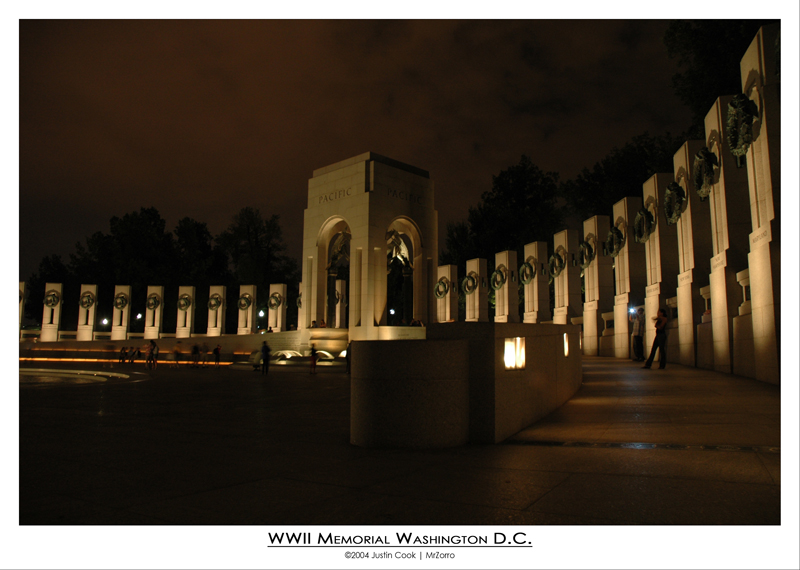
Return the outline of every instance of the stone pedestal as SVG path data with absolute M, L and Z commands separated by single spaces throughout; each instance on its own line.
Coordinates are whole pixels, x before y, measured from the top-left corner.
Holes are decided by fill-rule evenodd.
M 551 320 L 549 284 L 547 270 L 548 265 L 547 242 L 532 242 L 524 246 L 524 261 L 532 266 L 534 273 L 532 280 L 524 286 L 524 305 L 523 322 L 528 323 L 539 323 Z M 525 277 L 520 273 L 520 280 Z
M 191 338 L 193 327 L 193 319 L 195 311 L 195 286 L 179 286 L 176 333 L 176 338 Z
M 287 301 L 287 284 L 271 284 L 268 302 L 269 315 L 268 320 L 268 327 L 272 328 L 273 332 L 280 332 L 287 329 L 286 321 Z M 346 303 L 343 288 L 344 281 L 338 280 L 336 284 L 337 303 L 335 317 L 335 323 L 330 323 L 330 326 L 334 326 L 341 329 L 341 317 L 343 313 L 343 307 Z
M 775 384 L 780 383 L 780 338 L 780 226 L 777 214 L 780 210 L 781 124 L 780 84 L 776 45 L 781 25 L 775 24 L 760 29 L 741 61 L 742 92 L 748 97 L 753 108 L 757 110 L 752 127 L 753 141 L 746 153 L 746 160 L 750 197 L 752 229 L 748 259 L 751 298 L 755 372 L 757 379 Z
M 466 322 L 489 322 L 488 309 L 488 296 L 489 286 L 488 282 L 489 278 L 487 267 L 487 259 L 475 259 L 467 260 L 466 273 L 466 277 L 462 284 L 462 288 L 465 295 Z
M 647 282 L 645 302 L 645 347 L 651 347 L 655 337 L 654 319 L 661 308 L 666 309 L 666 299 L 676 295 L 679 268 L 676 226 L 667 224 L 662 205 L 667 186 L 672 180 L 674 175 L 659 173 L 652 176 L 643 186 L 643 208 L 637 215 L 642 226 L 633 229 L 644 242 L 647 273 Z M 667 350 L 668 362 L 679 362 L 679 355 L 673 350 Z
M 696 333 L 697 342 L 696 349 L 696 367 L 701 369 L 714 370 L 713 333 L 711 307 L 711 287 L 707 286 L 700 289 L 700 294 L 704 302 L 705 310 L 701 317 L 700 322 L 697 326 Z
M 438 267 L 437 276 L 437 283 L 434 289 L 434 294 L 437 301 L 437 322 L 441 323 L 448 322 L 456 322 L 458 315 L 457 267 L 456 265 L 445 265 Z
M 710 214 L 712 245 L 709 280 L 711 301 L 711 318 L 714 353 L 714 371 L 732 374 L 734 356 L 733 345 L 734 341 L 733 320 L 738 314 L 738 307 L 742 303 L 741 288 L 736 280 L 736 274 L 747 268 L 747 255 L 749 251 L 749 236 L 751 225 L 749 209 L 740 205 L 749 203 L 749 193 L 746 168 L 737 168 L 735 158 L 727 148 L 727 108 L 733 97 L 727 96 L 718 98 L 705 118 L 705 127 L 708 151 L 714 155 L 712 162 L 716 162 L 716 169 L 710 164 L 711 184 L 701 189 L 703 194 L 708 194 Z
M 238 312 L 238 321 L 237 334 L 241 335 L 246 334 L 252 334 L 256 332 L 256 285 L 241 285 L 237 302 Z
M 615 289 L 616 293 L 614 300 L 614 328 L 615 350 L 614 354 L 616 358 L 631 358 L 631 332 L 629 320 L 629 310 L 643 305 L 646 285 L 645 246 L 635 241 L 633 226 L 637 212 L 642 209 L 642 199 L 634 197 L 627 197 L 613 205 L 613 226 L 608 235 L 605 246 L 606 251 L 614 260 Z
M 83 284 L 81 287 L 81 293 L 79 299 L 78 319 L 76 340 L 83 341 L 89 341 L 93 340 L 96 323 L 97 294 L 98 287 L 94 284 L 89 285 Z
M 662 200 L 662 210 L 669 214 L 668 208 L 674 207 L 673 218 L 677 216 L 676 225 L 678 252 L 678 304 L 677 308 L 678 320 L 678 361 L 683 365 L 696 366 L 696 345 L 695 332 L 705 308 L 699 292 L 700 288 L 708 285 L 708 260 L 712 254 L 712 238 L 708 203 L 701 203 L 700 197 L 696 192 L 693 166 L 695 157 L 704 145 L 704 141 L 695 140 L 684 143 L 673 158 L 674 166 L 675 186 L 668 187 L 666 195 Z M 673 225 L 671 219 L 665 217 L 668 225 Z M 682 192 L 683 199 L 679 200 Z
M 603 255 L 603 243 L 606 239 L 610 223 L 609 216 L 595 216 L 583 222 L 583 240 L 579 243 L 580 255 L 580 266 L 583 271 L 583 279 L 585 286 L 585 300 L 583 308 L 583 354 L 590 355 L 613 356 L 613 344 L 607 343 L 605 354 L 600 350 L 600 339 L 604 333 L 605 327 L 602 314 L 613 311 L 614 303 L 613 257 Z
M 225 318 L 227 303 L 225 286 L 211 286 L 209 292 L 207 336 L 220 336 L 225 334 Z
M 550 258 L 548 271 L 552 274 L 554 281 L 555 300 L 553 320 L 554 324 L 571 324 L 571 319 L 582 315 L 583 309 L 581 297 L 581 269 L 578 264 L 579 252 L 578 244 L 579 240 L 578 232 L 574 230 L 564 230 L 554 235 L 554 254 Z
M 127 285 L 116 285 L 115 290 L 113 304 L 112 322 L 111 331 L 111 340 L 127 340 L 128 336 L 130 319 L 131 286 Z
M 749 270 L 746 269 L 736 274 L 736 279 L 742 291 L 742 302 L 738 309 L 738 315 L 733 318 L 733 342 L 734 346 L 733 369 L 733 374 L 752 378 L 756 378 L 755 354 L 753 328 L 753 320 L 751 308 Z
M 159 339 L 161 336 L 163 320 L 163 310 L 164 286 L 148 286 L 147 291 L 145 319 L 144 334 L 144 339 Z
M 63 303 L 63 285 L 60 283 L 45 283 L 45 296 L 43 302 L 44 305 L 40 338 L 40 342 L 54 342 L 58 340 L 58 334 L 60 323 L 60 319 Z
M 519 298 L 517 278 L 517 252 L 509 250 L 497 253 L 495 257 L 495 270 L 490 278 L 490 283 L 495 292 L 495 311 L 494 322 L 501 323 L 516 323 L 520 322 L 519 313 Z

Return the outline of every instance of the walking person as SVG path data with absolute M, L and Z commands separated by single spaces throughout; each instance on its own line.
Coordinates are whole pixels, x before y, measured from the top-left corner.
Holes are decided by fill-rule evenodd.
M 219 367 L 221 350 L 221 345 L 218 344 L 214 349 L 213 352 L 214 360 L 215 362 L 214 367 L 217 368 Z
M 640 307 L 636 312 L 631 314 L 629 319 L 633 324 L 632 328 L 633 340 L 634 362 L 640 362 L 645 360 L 644 353 L 644 347 L 643 338 L 645 330 L 645 315 L 644 308 Z
M 261 375 L 268 375 L 269 370 L 270 352 L 270 348 L 264 340 L 261 348 L 261 359 L 262 357 L 261 366 Z
M 655 322 L 656 334 L 650 354 L 643 368 L 650 369 L 656 354 L 657 348 L 660 354 L 659 361 L 659 369 L 664 369 L 666 366 L 666 342 L 667 336 L 666 331 L 666 327 L 668 320 L 666 309 L 659 309 L 658 316 L 653 318 Z
M 207 364 L 209 347 L 208 346 L 206 342 L 203 342 L 200 348 L 201 356 L 201 366 L 202 368 L 206 368 Z
M 154 340 L 151 340 L 152 350 L 152 369 L 156 369 L 157 368 L 158 360 L 159 348 L 157 344 L 156 344 Z
M 173 363 L 175 368 L 179 368 L 179 364 L 181 356 L 181 341 L 177 341 L 173 348 Z
M 150 370 L 150 369 L 154 368 L 153 363 L 153 347 L 155 343 L 151 340 L 146 346 L 145 350 L 146 354 L 145 365 L 146 369 Z
M 119 363 L 125 363 L 127 360 L 127 347 L 123 346 L 120 351 L 119 356 Z
M 312 344 L 311 347 L 310 370 L 311 375 L 312 374 L 316 374 L 317 351 L 314 344 Z

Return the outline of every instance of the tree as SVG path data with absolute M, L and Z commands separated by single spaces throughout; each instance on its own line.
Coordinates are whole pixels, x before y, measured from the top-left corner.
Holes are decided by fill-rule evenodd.
M 671 22 L 665 33 L 663 40 L 670 58 L 677 58 L 677 65 L 684 70 L 674 75 L 672 80 L 675 93 L 693 113 L 692 123 L 685 138 L 704 139 L 704 119 L 716 99 L 721 96 L 741 93 L 740 61 L 760 27 L 780 20 L 677 20 Z
M 561 191 L 566 200 L 569 213 L 579 222 L 599 214 L 611 215 L 613 204 L 627 196 L 641 196 L 644 182 L 657 172 L 673 172 L 673 155 L 684 141 L 682 137 L 673 137 L 668 133 L 661 136 L 650 136 L 645 133 L 635 137 L 621 148 L 615 148 L 604 158 L 590 169 L 586 168 L 574 179 L 563 183 Z

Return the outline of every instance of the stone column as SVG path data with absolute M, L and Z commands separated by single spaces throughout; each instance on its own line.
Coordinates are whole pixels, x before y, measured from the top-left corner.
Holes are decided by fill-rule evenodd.
M 177 314 L 176 338 L 187 338 L 191 337 L 193 326 L 193 319 L 195 311 L 195 286 L 179 286 L 179 292 Z
M 755 370 L 757 379 L 776 384 L 780 383 L 779 333 L 780 329 L 780 217 L 780 145 L 781 137 L 780 86 L 779 71 L 776 59 L 780 24 L 761 27 L 741 61 L 742 89 L 755 113 L 752 125 L 753 141 L 745 153 L 750 195 L 752 229 L 748 259 L 751 299 Z
M 529 264 L 533 270 L 533 276 L 528 283 L 524 283 L 529 278 L 520 272 L 520 279 L 523 284 L 524 304 L 523 323 L 539 323 L 551 320 L 550 305 L 549 282 L 547 276 L 548 259 L 546 242 L 532 242 L 524 246 L 524 261 L 521 265 L 521 271 L 524 263 Z
M 27 286 L 25 282 L 19 282 L 19 324 L 20 338 L 22 338 L 22 322 L 24 314 L 24 309 L 25 303 L 27 296 Z
M 208 322 L 207 335 L 217 337 L 225 334 L 225 320 L 227 303 L 226 300 L 226 286 L 211 286 L 209 291 L 208 314 Z
M 131 286 L 127 285 L 117 285 L 115 288 L 115 294 L 113 302 L 112 324 L 111 331 L 111 340 L 128 340 L 130 317 Z
M 268 327 L 272 328 L 273 332 L 280 332 L 287 329 L 286 321 L 287 303 L 287 284 L 270 284 L 270 294 L 268 302 L 268 308 L 269 312 L 268 321 Z
M 649 351 L 655 338 L 655 328 L 653 324 L 659 309 L 665 309 L 670 314 L 666 300 L 675 296 L 677 289 L 677 276 L 679 272 L 676 226 L 667 224 L 662 205 L 664 194 L 669 183 L 673 178 L 673 174 L 659 173 L 653 175 L 643 186 L 644 208 L 638 212 L 634 221 L 634 240 L 644 243 L 647 274 L 647 286 L 645 290 L 645 352 Z M 677 344 L 675 336 L 676 323 L 671 320 L 668 326 L 668 342 L 667 357 L 669 362 L 677 362 L 680 356 L 676 354 Z
M 635 241 L 633 224 L 637 212 L 642 209 L 642 199 L 634 197 L 627 197 L 613 205 L 613 225 L 606 239 L 605 250 L 614 261 L 615 289 L 613 326 L 615 342 L 615 358 L 631 358 L 632 344 L 629 311 L 644 305 L 644 297 L 646 285 L 645 246 Z
M 256 285 L 241 285 L 239 297 L 237 301 L 238 313 L 238 322 L 237 335 L 252 334 L 256 332 L 256 320 L 255 316 L 256 306 Z
M 738 308 L 738 316 L 733 317 L 733 330 L 735 342 L 735 354 L 733 362 L 733 375 L 756 378 L 755 353 L 753 334 L 753 326 L 749 269 L 746 269 L 736 274 L 736 280 L 742 291 L 741 297 L 742 302 Z
M 585 285 L 585 301 L 583 307 L 583 353 L 587 355 L 614 356 L 614 328 L 606 330 L 602 314 L 613 312 L 614 302 L 614 289 L 613 258 L 603 255 L 603 244 L 607 237 L 610 221 L 609 216 L 595 216 L 584 221 L 583 226 L 584 238 L 579 244 L 580 266 L 583 270 L 583 278 Z
M 96 284 L 87 285 L 83 284 L 81 287 L 81 292 L 79 300 L 79 306 L 77 332 L 76 339 L 80 341 L 92 341 L 96 324 L 97 292 L 98 288 Z
M 60 323 L 60 318 L 63 302 L 63 285 L 60 283 L 46 283 L 45 288 L 46 292 L 43 302 L 44 305 L 40 338 L 40 342 L 54 342 L 58 340 L 58 334 Z
M 490 283 L 495 292 L 495 313 L 494 322 L 510 323 L 519 322 L 519 298 L 517 278 L 517 251 L 508 250 L 497 253 L 495 257 L 495 270 L 490 278 Z M 502 285 L 498 286 L 502 281 Z
M 466 322 L 488 322 L 488 280 L 487 259 L 476 258 L 467 261 L 466 276 L 462 289 L 464 289 L 466 310 Z
M 727 148 L 727 107 L 734 96 L 725 96 L 717 99 L 705 118 L 706 150 L 701 150 L 695 161 L 694 177 L 703 184 L 695 184 L 695 191 L 709 200 L 712 244 L 712 256 L 709 276 L 713 349 L 713 367 L 717 372 L 733 373 L 733 360 L 745 350 L 752 352 L 752 333 L 747 340 L 751 345 L 746 349 L 734 349 L 734 331 L 733 318 L 738 317 L 742 290 L 736 280 L 736 274 L 747 268 L 747 255 L 749 251 L 749 235 L 751 228 L 749 209 L 740 205 L 750 203 L 746 168 L 737 168 L 736 159 Z
M 700 288 L 707 286 L 709 269 L 707 262 L 712 255 L 710 215 L 708 204 L 702 203 L 695 189 L 694 176 L 694 158 L 704 145 L 704 140 L 686 141 L 675 154 L 673 159 L 675 181 L 669 184 L 661 203 L 667 225 L 676 225 L 679 269 L 677 295 L 679 363 L 688 366 L 696 366 L 696 328 L 700 323 L 705 308 L 700 293 Z
M 456 322 L 458 314 L 457 268 L 456 265 L 438 266 L 438 280 L 434 292 L 437 302 L 437 321 L 441 323 L 448 322 Z
M 161 335 L 161 330 L 163 322 L 163 310 L 164 286 L 148 286 L 147 291 L 144 336 L 145 339 L 159 339 Z
M 554 252 L 549 261 L 549 272 L 554 281 L 555 299 L 553 320 L 554 324 L 572 324 L 571 319 L 582 316 L 583 308 L 581 297 L 580 268 L 577 262 L 579 255 L 578 240 L 578 232 L 574 230 L 564 230 L 554 235 Z

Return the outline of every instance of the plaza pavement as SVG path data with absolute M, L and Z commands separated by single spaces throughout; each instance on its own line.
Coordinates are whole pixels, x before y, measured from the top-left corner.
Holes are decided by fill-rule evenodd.
M 584 382 L 578 393 L 558 411 L 501 444 L 434 450 L 366 449 L 349 445 L 349 378 L 341 366 L 320 368 L 312 377 L 305 367 L 272 367 L 268 379 L 249 369 L 167 369 L 146 373 L 142 366 L 115 365 L 113 371 L 133 374 L 130 379 L 85 384 L 39 383 L 19 385 L 20 498 L 19 522 L 23 525 L 150 524 L 370 525 L 374 524 L 523 525 L 690 524 L 780 525 L 780 388 L 753 380 L 675 365 L 663 370 L 644 370 L 634 362 L 590 357 L 584 360 Z M 52 363 L 47 367 L 87 369 L 87 365 Z

